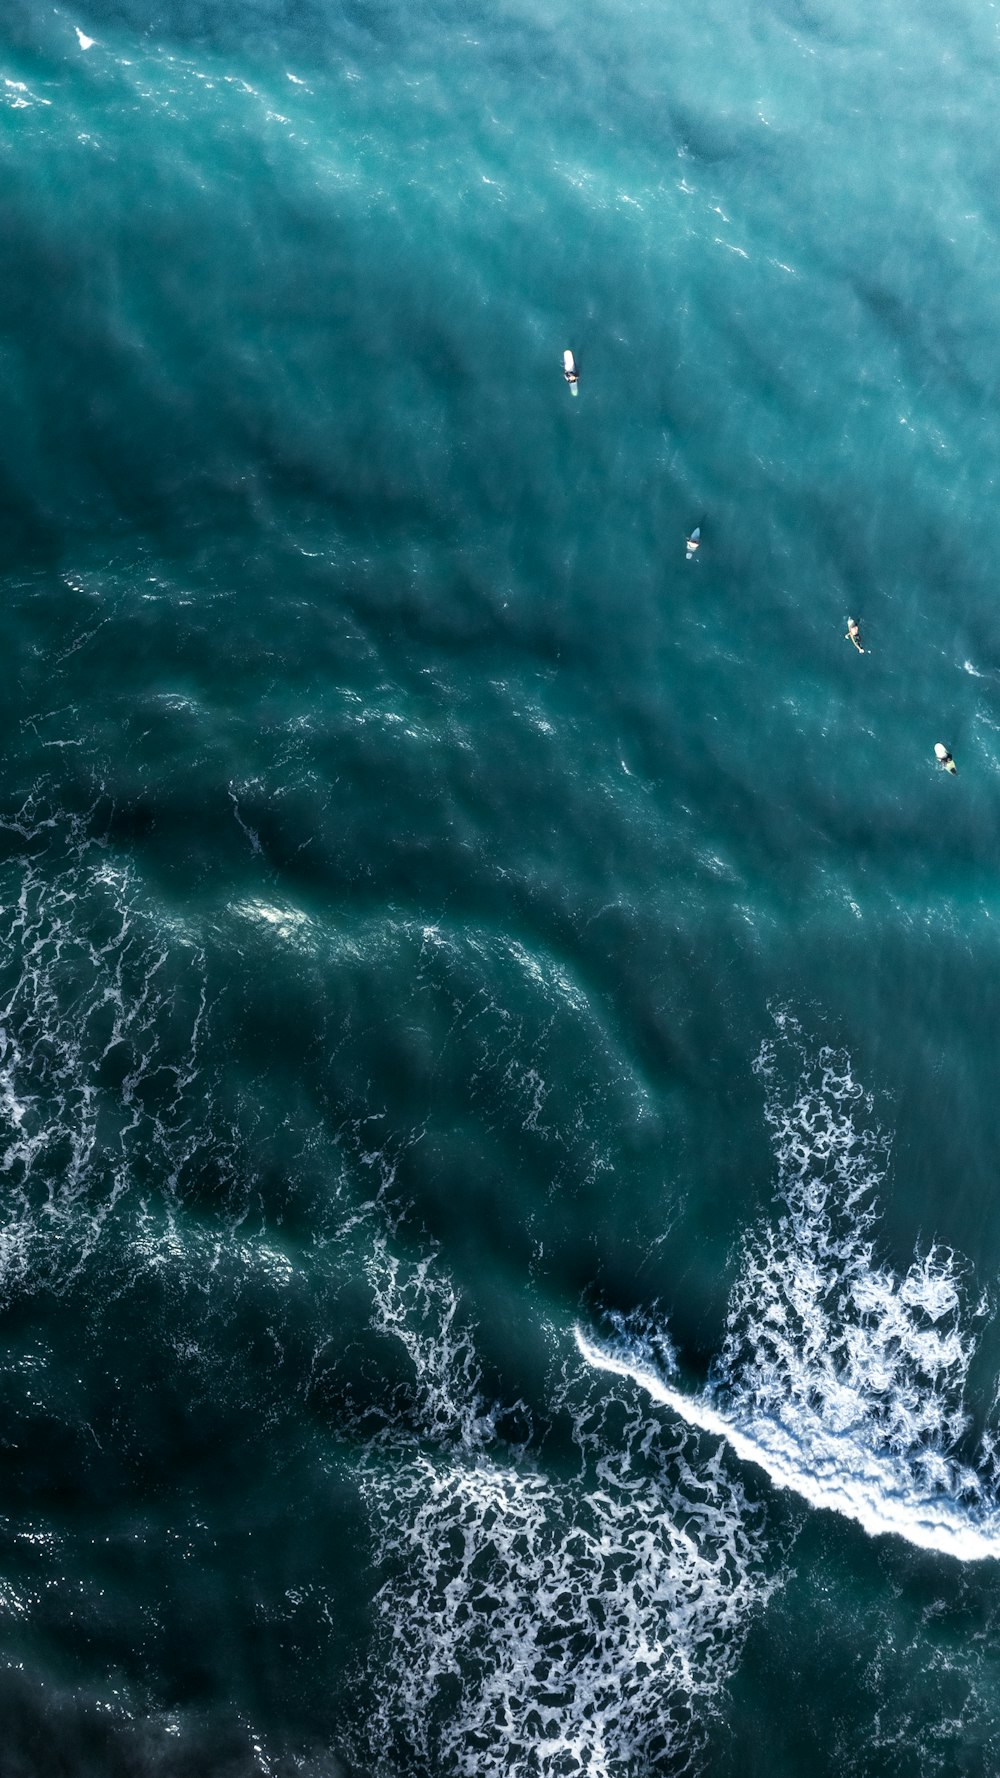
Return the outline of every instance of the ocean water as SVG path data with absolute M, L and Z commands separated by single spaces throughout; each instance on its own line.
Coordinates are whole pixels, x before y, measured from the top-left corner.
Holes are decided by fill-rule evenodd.
M 87 0 L 86 11 L 8 0 L 0 33 L 0 570 L 3 574 L 0 853 L 0 1778 L 955 1778 L 1000 1772 L 1000 1110 L 995 1071 L 1000 958 L 999 293 L 995 6 L 761 0 L 757 7 L 372 0 Z M 577 398 L 561 379 L 567 345 L 581 370 Z

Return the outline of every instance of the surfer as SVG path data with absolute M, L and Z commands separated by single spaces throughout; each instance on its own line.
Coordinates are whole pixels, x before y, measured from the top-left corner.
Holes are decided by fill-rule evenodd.
M 851 641 L 861 655 L 865 652 L 860 640 L 860 631 L 857 623 L 852 617 L 848 617 L 848 627 L 845 638 Z
M 952 756 L 948 750 L 942 743 L 938 742 L 934 747 L 935 756 L 944 769 L 955 775 L 957 769 Z
M 686 558 L 689 562 L 694 558 L 700 546 L 700 526 L 695 528 L 686 540 Z
M 577 393 L 577 387 L 579 380 L 573 353 L 570 349 L 565 349 L 563 354 L 564 376 L 573 393 Z

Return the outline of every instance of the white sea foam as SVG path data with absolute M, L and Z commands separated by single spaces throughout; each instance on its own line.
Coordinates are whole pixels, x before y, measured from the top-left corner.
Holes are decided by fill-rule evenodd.
M 1000 1557 L 1000 1519 L 995 1511 L 974 1519 L 960 1500 L 915 1492 L 907 1475 L 895 1476 L 884 1462 L 821 1426 L 789 1426 L 777 1420 L 741 1420 L 713 1409 L 707 1397 L 692 1397 L 672 1389 L 642 1365 L 597 1346 L 577 1328 L 576 1337 L 582 1356 L 595 1368 L 628 1378 L 694 1428 L 725 1439 L 739 1458 L 764 1470 L 775 1485 L 796 1493 L 815 1507 L 828 1508 L 855 1520 L 869 1535 L 896 1534 L 919 1548 L 969 1561 Z
M 229 787 L 229 794 L 233 809 L 235 820 L 248 839 L 250 845 L 251 853 L 258 856 L 262 854 L 262 849 L 258 833 L 244 821 L 240 809 L 237 788 L 231 783 Z M 248 784 L 240 786 L 238 790 L 252 790 L 257 787 L 259 780 L 253 780 Z
M 218 1134 L 203 1117 L 196 1130 L 189 1121 L 191 1088 L 199 1106 L 205 1099 L 201 1074 L 206 998 L 203 954 L 196 945 L 174 946 L 150 914 L 128 867 L 115 862 L 85 819 L 43 815 L 30 803 L 17 815 L 0 823 L 7 837 L 24 840 L 23 855 L 6 858 L 0 877 L 0 1170 L 4 1186 L 0 1216 L 0 1293 L 41 1283 L 65 1284 L 93 1251 L 104 1227 L 142 1169 L 157 1166 L 169 1191 L 200 1145 L 217 1150 Z M 155 1080 L 155 1112 L 148 1091 Z
M 6 103 L 10 109 L 27 109 L 34 105 L 51 106 L 52 101 L 38 96 L 30 91 L 24 82 L 5 76 L 2 79 L 2 91 L 0 91 L 0 102 Z
M 278 905 L 266 902 L 258 898 L 250 898 L 230 903 L 228 912 L 271 931 L 279 938 L 291 945 L 307 949 L 315 949 L 319 936 L 315 924 L 304 911 L 290 905 Z
M 776 1583 L 766 1578 L 760 1515 L 714 1453 L 694 1452 L 686 1430 L 667 1438 L 661 1421 L 631 1401 L 615 1400 L 575 1365 L 553 1401 L 569 1422 L 570 1471 L 543 1472 L 529 1457 L 530 1444 L 513 1445 L 498 1433 L 499 1411 L 485 1403 L 475 1348 L 453 1287 L 430 1260 L 405 1267 L 381 1250 L 368 1270 L 375 1294 L 375 1326 L 400 1342 L 414 1369 L 407 1409 L 374 1445 L 365 1485 L 383 1583 L 376 1597 L 376 1639 L 368 1674 L 374 1690 L 368 1757 L 379 1774 L 436 1771 L 444 1778 L 530 1772 L 538 1778 L 607 1778 L 626 1770 L 692 1770 L 703 1723 L 738 1659 L 748 1624 Z
M 374 1299 L 373 1325 L 377 1331 L 398 1341 L 412 1364 L 414 1377 L 413 1419 L 423 1438 L 457 1440 L 469 1449 L 478 1449 L 488 1443 L 494 1431 L 494 1419 L 481 1400 L 479 1368 L 470 1332 L 458 1322 L 458 1298 L 451 1284 L 429 1257 L 405 1267 L 382 1240 L 375 1243 L 365 1266 Z
M 1000 1510 L 989 1476 L 989 1444 L 977 1466 L 959 1457 L 970 1426 L 964 1392 L 978 1321 L 988 1306 L 969 1299 L 964 1269 L 953 1254 L 936 1246 L 917 1254 L 905 1273 L 896 1273 L 876 1255 L 874 1194 L 887 1158 L 870 1099 L 853 1079 L 847 1058 L 825 1048 L 811 1058 L 791 1021 L 784 1019 L 777 1044 L 765 1044 L 757 1063 L 775 1146 L 782 1213 L 745 1238 L 740 1271 L 731 1296 L 723 1348 L 704 1392 L 689 1395 L 666 1383 L 640 1342 L 609 1349 L 576 1330 L 581 1355 L 597 1369 L 628 1378 L 694 1428 L 725 1438 L 739 1458 L 763 1468 L 776 1486 L 851 1518 L 871 1535 L 896 1534 L 918 1548 L 968 1561 L 1000 1557 Z M 799 1075 L 789 1095 L 779 1087 L 790 1056 Z

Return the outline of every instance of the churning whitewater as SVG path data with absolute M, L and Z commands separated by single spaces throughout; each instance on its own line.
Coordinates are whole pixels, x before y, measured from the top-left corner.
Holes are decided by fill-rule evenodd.
M 578 1771 L 611 1778 L 635 1760 L 674 1771 L 691 1770 L 749 1629 L 779 1585 L 765 1512 L 714 1456 L 706 1462 L 685 1432 L 670 1434 L 635 1402 L 623 1414 L 578 1366 L 564 1365 L 548 1401 L 549 1434 L 562 1419 L 573 1460 L 567 1472 L 546 1468 L 534 1438 L 515 1443 L 502 1424 L 518 1416 L 484 1400 L 479 1361 L 453 1286 L 432 1259 L 406 1266 L 379 1245 L 368 1263 L 377 1330 L 402 1345 L 414 1370 L 408 1409 L 369 1446 L 362 1488 L 371 1513 L 378 1569 L 385 1577 L 376 1595 L 376 1631 L 370 1669 L 377 1677 L 369 1745 L 381 1749 L 373 1769 L 387 1776 L 410 1765 L 468 1775 L 531 1772 L 545 1778 Z
M 579 1353 L 595 1369 L 627 1378 L 692 1427 L 725 1439 L 741 1460 L 761 1467 L 775 1485 L 852 1519 L 870 1535 L 895 1534 L 921 1549 L 967 1562 L 1000 1557 L 1000 1506 L 996 1492 L 996 1444 L 987 1433 L 973 1465 L 956 1455 L 972 1423 L 965 1402 L 966 1375 L 989 1304 L 969 1302 L 966 1267 L 949 1251 L 931 1245 L 900 1276 L 879 1259 L 877 1193 L 885 1175 L 886 1143 L 873 1117 L 873 1099 L 853 1077 L 848 1056 L 823 1046 L 810 1051 L 794 1018 L 780 1014 L 778 1038 L 764 1043 L 754 1067 L 767 1092 L 765 1114 L 773 1134 L 781 1211 L 776 1222 L 747 1233 L 730 1304 L 724 1343 L 704 1392 L 690 1395 L 667 1383 L 640 1344 L 606 1347 L 575 1328 Z M 780 1095 L 790 1059 L 800 1068 L 790 1105 Z

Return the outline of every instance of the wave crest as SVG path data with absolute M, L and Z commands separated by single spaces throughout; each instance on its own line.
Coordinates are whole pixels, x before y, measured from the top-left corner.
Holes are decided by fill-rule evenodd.
M 826 1047 L 811 1053 L 796 1022 L 782 1014 L 776 1039 L 764 1044 L 755 1065 L 766 1091 L 765 1115 L 773 1134 L 780 1212 L 776 1220 L 746 1233 L 721 1349 L 704 1392 L 692 1398 L 665 1384 L 646 1342 L 634 1341 L 608 1350 L 577 1334 L 581 1352 L 596 1367 L 631 1377 L 690 1423 L 725 1437 L 740 1457 L 762 1467 L 776 1485 L 853 1519 L 871 1534 L 895 1533 L 920 1548 L 969 1560 L 1000 1556 L 1000 1521 L 989 1438 L 968 1459 L 963 1454 L 973 1421 L 966 1403 L 967 1377 L 989 1301 L 972 1297 L 968 1265 L 946 1247 L 931 1244 L 900 1274 L 878 1256 L 876 1195 L 888 1160 L 888 1141 L 875 1120 L 873 1099 L 854 1078 L 848 1056 Z

